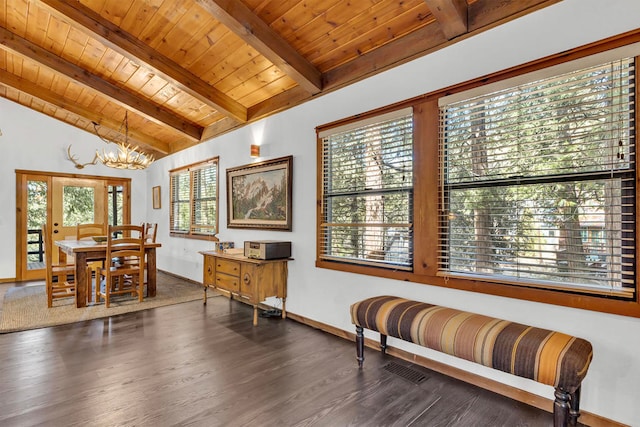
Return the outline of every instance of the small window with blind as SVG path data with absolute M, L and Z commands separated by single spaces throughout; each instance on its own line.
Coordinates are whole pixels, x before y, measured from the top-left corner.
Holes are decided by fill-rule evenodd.
M 171 204 L 170 202 L 170 234 L 196 238 L 214 238 L 218 231 L 218 157 L 203 162 L 170 171 Z
M 412 240 L 413 188 L 413 128 L 412 111 L 410 108 L 385 114 L 336 128 L 321 131 L 318 135 L 322 150 L 322 171 L 321 218 L 319 228 L 319 258 L 323 260 L 336 261 L 407 270 L 411 270 L 413 265 Z
M 622 60 L 620 52 L 611 51 L 519 77 L 440 99 L 441 178 L 439 270 L 442 275 L 483 279 L 516 285 L 632 299 L 635 292 L 636 169 L 635 164 L 635 61 L 632 55 Z

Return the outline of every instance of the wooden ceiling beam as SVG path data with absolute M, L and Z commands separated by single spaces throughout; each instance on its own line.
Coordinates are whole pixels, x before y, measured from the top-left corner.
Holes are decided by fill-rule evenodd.
M 122 123 L 112 119 L 104 118 L 99 114 L 76 103 L 67 101 L 57 93 L 41 87 L 16 75 L 9 73 L 0 73 L 0 84 L 7 86 L 38 99 L 55 107 L 80 117 L 88 121 L 95 122 L 117 133 Z M 129 131 L 129 138 L 145 152 L 153 155 L 158 158 L 170 153 L 170 148 L 168 144 L 154 139 L 146 135 L 131 129 Z M 86 131 L 86 128 L 77 126 L 81 129 Z M 125 135 L 121 134 L 124 140 Z
M 431 51 L 448 44 L 448 42 L 439 26 L 427 25 L 391 43 L 385 45 L 352 61 L 324 73 L 324 83 L 325 91 L 335 90 L 407 62 L 413 59 L 423 56 Z
M 477 0 L 468 6 L 468 30 L 477 34 L 477 30 L 486 30 L 495 27 L 504 23 L 562 1 L 563 0 Z
M 120 54 L 138 63 L 144 64 L 155 73 L 173 85 L 207 105 L 241 122 L 247 122 L 247 109 L 241 104 L 209 84 L 133 36 L 110 22 L 102 19 L 100 15 L 77 1 L 61 0 L 37 0 L 41 5 L 55 16 L 74 27 L 79 29 Z
M 468 31 L 467 16 L 468 9 L 467 0 L 424 0 L 432 14 L 433 14 L 440 26 L 446 38 L 450 40 Z
M 237 122 L 227 117 L 228 118 L 223 118 L 204 128 L 202 140 L 205 141 L 212 138 L 217 137 L 236 129 L 240 128 L 242 125 Z M 171 147 L 174 152 L 188 148 L 196 144 L 194 143 L 177 141 L 171 144 Z M 308 91 L 304 93 L 308 95 Z
M 447 40 L 439 26 L 427 25 L 416 31 L 345 64 L 323 74 L 323 92 L 334 90 L 402 64 L 448 46 L 464 37 L 471 37 L 503 23 L 559 2 L 560 0 L 478 0 L 468 7 L 468 32 L 454 40 Z
M 440 26 L 428 25 L 421 29 L 341 66 L 329 71 L 323 75 L 323 95 L 429 53 L 448 46 L 457 40 L 447 40 Z M 510 20 L 561 1 L 562 0 L 477 0 L 468 10 L 469 22 L 468 37 Z M 248 108 L 249 122 L 260 119 L 303 103 L 313 98 L 298 87 L 295 87 Z M 232 127 L 228 123 L 227 126 L 208 126 L 203 133 L 209 139 L 229 131 Z
M 249 108 L 249 116 L 251 120 L 257 120 L 293 107 L 309 100 L 309 94 L 305 92 L 299 87 L 293 87 Z M 207 134 L 209 128 L 208 126 L 203 134 Z
M 0 45 L 12 52 L 48 68 L 108 98 L 124 108 L 135 110 L 139 114 L 156 123 L 163 126 L 168 126 L 176 130 L 190 139 L 200 141 L 202 134 L 202 127 L 186 121 L 163 108 L 148 102 L 133 94 L 92 74 L 78 66 L 65 60 L 0 26 Z
M 322 77 L 321 72 L 301 55 L 277 33 L 256 15 L 240 0 L 196 0 L 196 2 L 219 21 L 270 61 L 311 94 L 322 92 Z

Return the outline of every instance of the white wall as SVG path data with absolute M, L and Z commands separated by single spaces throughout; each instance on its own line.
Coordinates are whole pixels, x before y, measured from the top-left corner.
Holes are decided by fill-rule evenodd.
M 588 339 L 594 345 L 594 361 L 583 385 L 582 409 L 627 424 L 640 425 L 640 406 L 636 403 L 640 392 L 640 319 L 631 318 L 385 279 L 315 268 L 316 149 L 315 126 L 386 105 L 630 30 L 639 26 L 640 4 L 637 0 L 565 0 L 557 4 L 372 78 L 156 162 L 146 173 L 146 184 L 134 178 L 134 203 L 145 198 L 153 186 L 160 185 L 162 190 L 162 209 L 153 211 L 147 202 L 147 220 L 159 223 L 158 239 L 164 245 L 158 252 L 158 268 L 200 281 L 202 277 L 202 258 L 196 251 L 211 249 L 212 243 L 168 237 L 168 170 L 215 156 L 220 156 L 220 240 L 232 240 L 239 246 L 244 240 L 259 239 L 292 240 L 294 261 L 289 264 L 288 311 L 352 332 L 348 305 L 357 300 L 380 294 L 392 294 L 444 305 L 565 332 Z M 293 155 L 293 232 L 226 229 L 226 169 L 251 162 L 248 149 L 251 143 L 261 143 L 263 159 Z M 13 169 L 21 168 L 70 171 L 63 155 L 69 140 L 93 139 L 75 130 L 0 100 L 0 127 L 7 136 L 0 137 L 0 146 L 11 151 L 11 156 L 0 159 L 2 181 L 10 183 L 9 189 L 0 187 L 0 199 L 14 201 Z M 552 388 L 391 339 L 388 344 L 551 398 Z M 14 206 L 0 205 L 0 235 L 5 242 L 14 242 Z M 0 277 L 13 277 L 13 245 L 0 247 Z M 22 120 L 42 122 L 47 131 L 38 132 L 26 123 L 16 135 L 9 129 Z M 27 143 L 39 151 L 48 150 L 46 159 L 38 160 L 23 152 Z M 5 110 L 14 117 L 6 120 Z

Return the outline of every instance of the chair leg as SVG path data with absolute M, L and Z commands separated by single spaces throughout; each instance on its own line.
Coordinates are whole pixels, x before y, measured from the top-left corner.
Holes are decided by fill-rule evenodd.
M 94 282 L 96 303 L 100 303 L 101 298 L 100 293 L 100 286 L 101 276 L 100 271 L 96 271 L 95 284 Z
M 110 306 L 110 288 L 108 288 L 112 285 L 110 283 L 106 283 L 105 286 L 105 308 L 109 308 Z
M 88 268 L 87 266 L 87 278 L 85 286 L 86 286 L 87 292 L 87 300 L 88 302 L 92 302 L 93 300 L 91 288 L 92 278 L 93 268 L 89 266 Z M 80 284 L 76 283 L 76 287 Z
M 570 397 L 569 393 L 557 387 L 555 390 L 554 412 L 554 427 L 567 427 L 569 421 Z
M 144 292 L 144 279 L 140 280 L 136 280 L 137 282 L 137 290 L 139 302 L 143 302 Z
M 577 420 L 580 415 L 580 405 L 581 385 L 575 391 L 575 392 L 570 394 L 571 401 L 570 402 L 569 417 L 569 421 L 571 425 L 577 425 Z
M 387 344 L 387 335 L 380 334 L 380 346 L 381 352 L 382 354 L 386 354 Z
M 357 359 L 359 368 L 363 368 L 364 356 L 364 341 L 363 328 L 360 326 L 356 326 L 356 341 Z
M 46 288 L 47 294 L 47 302 L 48 308 L 51 308 L 52 306 L 53 297 L 52 294 L 53 290 L 52 287 L 52 283 L 47 283 L 47 290 Z

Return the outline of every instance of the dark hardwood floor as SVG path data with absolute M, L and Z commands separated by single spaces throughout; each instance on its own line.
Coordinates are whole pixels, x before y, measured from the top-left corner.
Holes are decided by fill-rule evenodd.
M 375 426 L 552 426 L 551 414 L 369 349 L 363 371 L 357 368 L 354 343 L 290 320 L 260 318 L 258 327 L 252 327 L 252 307 L 221 297 L 213 297 L 206 306 L 198 301 L 64 326 L 0 335 L 0 426 L 13 426 Z

